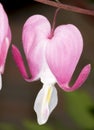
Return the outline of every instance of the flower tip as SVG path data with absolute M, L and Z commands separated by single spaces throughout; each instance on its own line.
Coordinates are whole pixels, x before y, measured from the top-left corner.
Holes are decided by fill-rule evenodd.
M 38 124 L 40 125 L 44 125 L 47 121 L 43 120 L 41 120 L 37 119 Z
M 12 44 L 12 51 L 13 53 L 16 49 L 16 46 Z
M 48 120 L 49 114 L 50 116 L 49 109 L 45 110 L 47 109 L 45 109 L 42 114 L 41 112 L 39 113 L 36 109 L 35 107 L 34 109 L 37 115 L 37 121 L 39 125 L 44 125 Z
M 49 117 L 51 113 L 54 109 L 56 106 L 58 102 L 57 92 L 56 88 L 52 85 L 48 86 L 50 85 L 43 85 L 43 87 L 39 92 L 35 101 L 34 106 L 34 110 L 36 113 L 37 117 L 37 121 L 39 125 L 41 125 L 45 124 L 48 120 Z
M 91 70 L 91 64 L 87 64 L 84 68 L 83 71 L 86 76 L 87 78 Z
M 87 64 L 89 65 L 86 65 L 86 68 L 89 72 L 91 69 L 91 64 Z
M 0 3 L 0 12 L 4 11 L 4 8 L 1 2 Z
M 14 60 L 16 60 L 17 56 L 21 55 L 20 54 L 20 53 L 18 49 L 15 45 L 12 44 L 12 49 L 11 49 Z

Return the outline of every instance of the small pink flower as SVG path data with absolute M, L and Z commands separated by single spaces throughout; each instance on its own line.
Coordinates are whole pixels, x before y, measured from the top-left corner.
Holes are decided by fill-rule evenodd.
M 2 87 L 2 80 L 1 75 L 3 74 L 4 70 L 5 63 L 7 55 L 8 50 L 11 40 L 11 33 L 8 21 L 8 18 L 6 12 L 5 12 L 3 7 L 1 3 L 0 5 L 0 90 Z
M 36 100 L 35 99 L 34 109 L 37 114 L 38 123 L 40 124 L 44 124 L 48 120 L 49 116 L 53 110 L 56 106 L 58 101 L 57 92 L 55 87 L 55 83 L 56 83 L 65 91 L 70 92 L 68 91 L 73 91 L 79 88 L 84 82 L 87 78 L 90 71 L 90 64 L 86 65 L 82 70 L 76 81 L 72 87 L 69 86 L 69 84 L 80 57 L 83 49 L 83 41 L 82 36 L 79 30 L 75 26 L 71 24 L 65 25 L 61 25 L 56 28 L 52 35 L 50 23 L 49 22 L 44 16 L 40 15 L 32 15 L 26 22 L 23 28 L 22 41 L 23 39 L 23 46 L 28 64 L 29 66 L 30 72 L 32 76 L 30 79 L 26 71 L 22 57 L 18 49 L 13 45 L 12 47 L 12 51 L 14 59 L 21 73 L 25 80 L 30 81 L 34 81 L 40 79 L 43 84 L 42 88 L 38 94 Z

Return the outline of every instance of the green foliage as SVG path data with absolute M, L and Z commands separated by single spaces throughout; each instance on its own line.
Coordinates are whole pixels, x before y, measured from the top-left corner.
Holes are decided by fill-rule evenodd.
M 94 0 L 90 0 L 88 1 L 94 3 Z
M 27 130 L 53 130 L 51 127 L 51 126 L 46 125 L 48 124 L 42 125 L 38 125 L 37 123 L 29 121 L 30 120 L 27 120 L 23 122 L 24 128 Z
M 55 130 L 51 128 L 53 127 L 46 125 L 48 124 L 46 124 L 42 126 L 41 126 L 34 122 L 27 120 L 26 120 L 22 122 L 19 128 L 17 124 L 7 123 L 3 122 L 5 123 L 0 123 L 0 130 Z
M 67 110 L 72 118 L 73 118 L 74 122 L 78 124 L 78 126 L 79 126 L 83 129 L 87 130 L 88 129 L 93 130 L 94 128 L 94 103 L 91 98 L 88 92 L 82 91 L 75 91 L 77 92 L 67 93 L 65 94 L 67 102 Z
M 7 123 L 0 123 L 0 130 L 16 130 L 15 126 Z

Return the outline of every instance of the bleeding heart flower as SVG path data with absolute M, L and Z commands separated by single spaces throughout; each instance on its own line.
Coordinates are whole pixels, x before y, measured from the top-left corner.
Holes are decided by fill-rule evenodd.
M 40 15 L 32 15 L 26 22 L 23 28 L 22 41 L 23 39 L 23 45 L 26 57 L 32 77 L 30 79 L 26 71 L 22 57 L 18 49 L 13 45 L 12 46 L 12 53 L 15 61 L 21 73 L 25 80 L 30 81 L 34 81 L 40 79 L 43 84 L 42 88 L 38 94 L 36 100 L 35 99 L 34 109 L 37 114 L 38 123 L 43 125 L 47 121 L 49 116 L 53 110 L 56 106 L 58 101 L 56 88 L 55 87 L 55 83 L 56 83 L 65 91 L 73 91 L 77 89 L 83 84 L 87 77 L 90 71 L 90 64 L 86 65 L 82 70 L 79 76 L 73 86 L 71 88 L 69 85 L 71 79 L 74 71 L 81 55 L 83 48 L 83 40 L 80 31 L 75 26 L 71 24 L 58 26 L 55 30 L 54 33 L 51 29 L 50 23 L 49 22 L 44 16 Z
M 8 18 L 6 12 L 5 12 L 3 7 L 1 3 L 0 5 L 0 90 L 2 87 L 2 77 L 1 79 L 2 75 L 1 77 L 2 73 L 3 75 L 5 63 L 7 55 L 7 54 L 11 40 L 11 33 L 8 21 Z

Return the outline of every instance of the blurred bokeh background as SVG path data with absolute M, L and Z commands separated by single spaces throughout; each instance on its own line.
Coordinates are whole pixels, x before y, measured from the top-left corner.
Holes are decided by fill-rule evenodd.
M 1 91 L 0 92 L 0 130 L 56 130 L 94 130 L 94 17 L 76 13 L 74 12 L 66 11 L 62 9 L 62 10 L 59 11 L 56 22 L 56 26 L 60 25 L 61 24 L 69 24 L 67 23 L 73 24 L 78 27 L 81 32 L 83 36 L 84 42 L 84 49 L 80 60 L 73 76 L 73 81 L 74 81 L 79 73 L 83 66 L 89 63 L 91 64 L 92 68 L 91 72 L 87 80 L 82 86 L 80 89 L 75 92 L 68 93 L 61 90 L 56 84 L 56 89 L 57 87 L 59 101 L 57 106 L 50 116 L 49 120 L 48 121 L 45 125 L 41 126 L 40 127 L 37 123 L 36 115 L 33 109 L 33 105 L 37 94 L 43 85 L 38 81 L 30 83 L 26 82 L 21 76 L 13 60 L 11 52 L 11 45 L 10 47 L 5 67 L 5 71 L 3 75 L 3 87 Z M 16 45 L 20 50 L 26 63 L 26 61 L 24 53 L 22 46 L 22 29 L 24 24 L 28 17 L 35 14 L 40 14 L 46 16 L 52 24 L 54 13 L 56 8 L 36 2 L 32 0 L 28 0 L 22 1 L 16 0 L 10 1 L 12 0 L 0 0 L 0 1 L 3 5 L 6 12 L 9 18 L 10 25 L 12 32 L 12 41 L 11 43 Z M 59 0 L 63 3 L 70 5 L 74 5 L 82 8 L 89 9 L 93 9 L 94 11 L 94 0 Z

